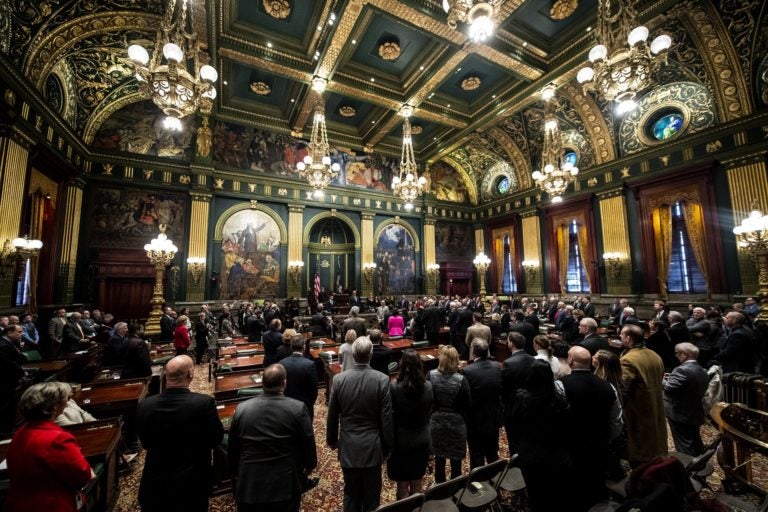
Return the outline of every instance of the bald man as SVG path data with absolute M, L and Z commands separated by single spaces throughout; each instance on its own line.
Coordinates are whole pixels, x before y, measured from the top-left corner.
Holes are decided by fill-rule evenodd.
M 575 346 L 568 351 L 568 361 L 572 373 L 561 380 L 572 412 L 574 431 L 577 435 L 572 445 L 573 460 L 574 510 L 579 511 L 586 511 L 598 502 L 606 498 L 605 480 L 609 441 L 621 432 L 621 411 L 613 385 L 591 373 L 591 354 L 585 347 Z
M 188 355 L 178 355 L 166 364 L 166 390 L 161 394 L 144 399 L 138 405 L 136 422 L 140 440 L 147 453 L 139 490 L 139 501 L 143 512 L 167 511 L 206 512 L 212 483 L 211 450 L 222 441 L 224 430 L 218 416 L 214 399 L 210 396 L 191 392 L 189 387 L 194 375 L 194 362 Z

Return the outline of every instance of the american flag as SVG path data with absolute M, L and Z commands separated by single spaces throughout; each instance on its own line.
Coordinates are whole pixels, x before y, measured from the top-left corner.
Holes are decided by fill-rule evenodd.
M 320 293 L 321 287 L 321 283 L 320 279 L 319 272 L 316 272 L 314 282 L 314 294 L 316 301 L 318 298 Z

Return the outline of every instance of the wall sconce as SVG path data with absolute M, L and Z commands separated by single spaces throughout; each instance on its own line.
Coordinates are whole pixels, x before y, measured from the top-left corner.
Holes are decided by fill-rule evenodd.
M 204 257 L 187 257 L 188 270 L 191 274 L 193 278 L 195 285 L 200 285 L 200 279 L 203 273 L 205 268 L 206 260 Z
M 35 239 L 30 239 L 25 234 L 25 237 L 14 239 L 11 243 L 15 250 L 17 255 L 24 259 L 30 258 L 38 254 L 43 246 L 43 242 Z
M 474 258 L 473 263 L 477 270 L 480 280 L 480 295 L 485 295 L 486 291 L 485 282 L 485 274 L 491 262 L 490 258 L 482 252 L 481 252 Z
M 376 263 L 370 262 L 363 264 L 363 275 L 366 281 L 369 285 L 375 272 L 377 267 Z
M 297 260 L 293 261 L 288 261 L 288 270 L 291 280 L 294 285 L 298 284 L 300 276 L 304 266 L 304 262 L 301 260 Z
M 617 278 L 621 275 L 622 271 L 622 266 L 623 254 L 616 252 L 609 252 L 603 254 L 603 259 L 607 270 L 609 274 L 612 278 Z
M 536 279 L 537 270 L 539 266 L 538 260 L 523 260 L 522 265 L 526 277 L 526 281 L 530 282 Z
M 436 284 L 439 276 L 440 265 L 436 263 L 428 264 L 426 270 L 429 281 L 434 285 Z
M 10 239 L 6 239 L 0 251 L 0 277 L 7 277 L 9 271 L 12 267 L 16 259 L 16 255 L 14 247 L 13 247 Z

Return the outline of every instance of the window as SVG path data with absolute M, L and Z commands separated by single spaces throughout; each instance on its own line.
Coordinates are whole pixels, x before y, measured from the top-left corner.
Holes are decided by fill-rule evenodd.
M 661 117 L 652 124 L 652 132 L 653 136 L 656 140 L 663 141 L 673 138 L 679 133 L 682 128 L 684 119 L 681 113 L 677 112 L 672 112 Z
M 667 284 L 669 292 L 686 293 L 706 293 L 706 283 L 695 260 L 688 235 L 683 215 L 681 202 L 677 202 L 672 207 L 672 238 L 671 257 Z
M 575 166 L 577 165 L 578 157 L 577 153 L 576 152 L 569 149 L 565 149 L 563 156 L 564 163 L 569 163 Z
M 502 293 L 516 293 L 517 289 L 515 275 L 513 271 L 513 262 L 512 260 L 510 235 L 505 235 L 503 239 L 504 245 L 503 267 L 502 272 Z
M 570 293 L 575 292 L 587 293 L 591 291 L 584 269 L 578 241 L 578 226 L 575 219 L 571 222 L 569 233 L 569 239 L 568 264 L 566 278 L 566 292 Z
M 23 261 L 22 268 L 22 272 L 19 276 L 16 285 L 16 296 L 15 305 L 20 306 L 28 304 L 29 299 L 31 263 L 29 257 Z
M 510 181 L 508 177 L 502 176 L 497 180 L 496 185 L 496 192 L 501 196 L 505 195 L 509 192 L 510 188 Z

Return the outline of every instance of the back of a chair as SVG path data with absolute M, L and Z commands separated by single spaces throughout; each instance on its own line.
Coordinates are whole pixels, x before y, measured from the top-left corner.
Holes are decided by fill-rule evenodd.
M 376 512 L 414 512 L 419 510 L 424 500 L 425 495 L 420 493 L 415 494 L 394 502 L 382 505 L 376 509 Z
M 463 491 L 469 480 L 469 475 L 463 475 L 458 477 L 436 485 L 427 490 L 424 497 L 424 502 L 452 499 L 455 495 L 461 491 Z
M 508 461 L 505 459 L 500 459 L 498 460 L 483 466 L 476 467 L 470 472 L 469 479 L 470 484 L 473 482 L 496 482 L 502 480 L 508 466 Z M 490 484 L 495 488 L 496 484 Z

